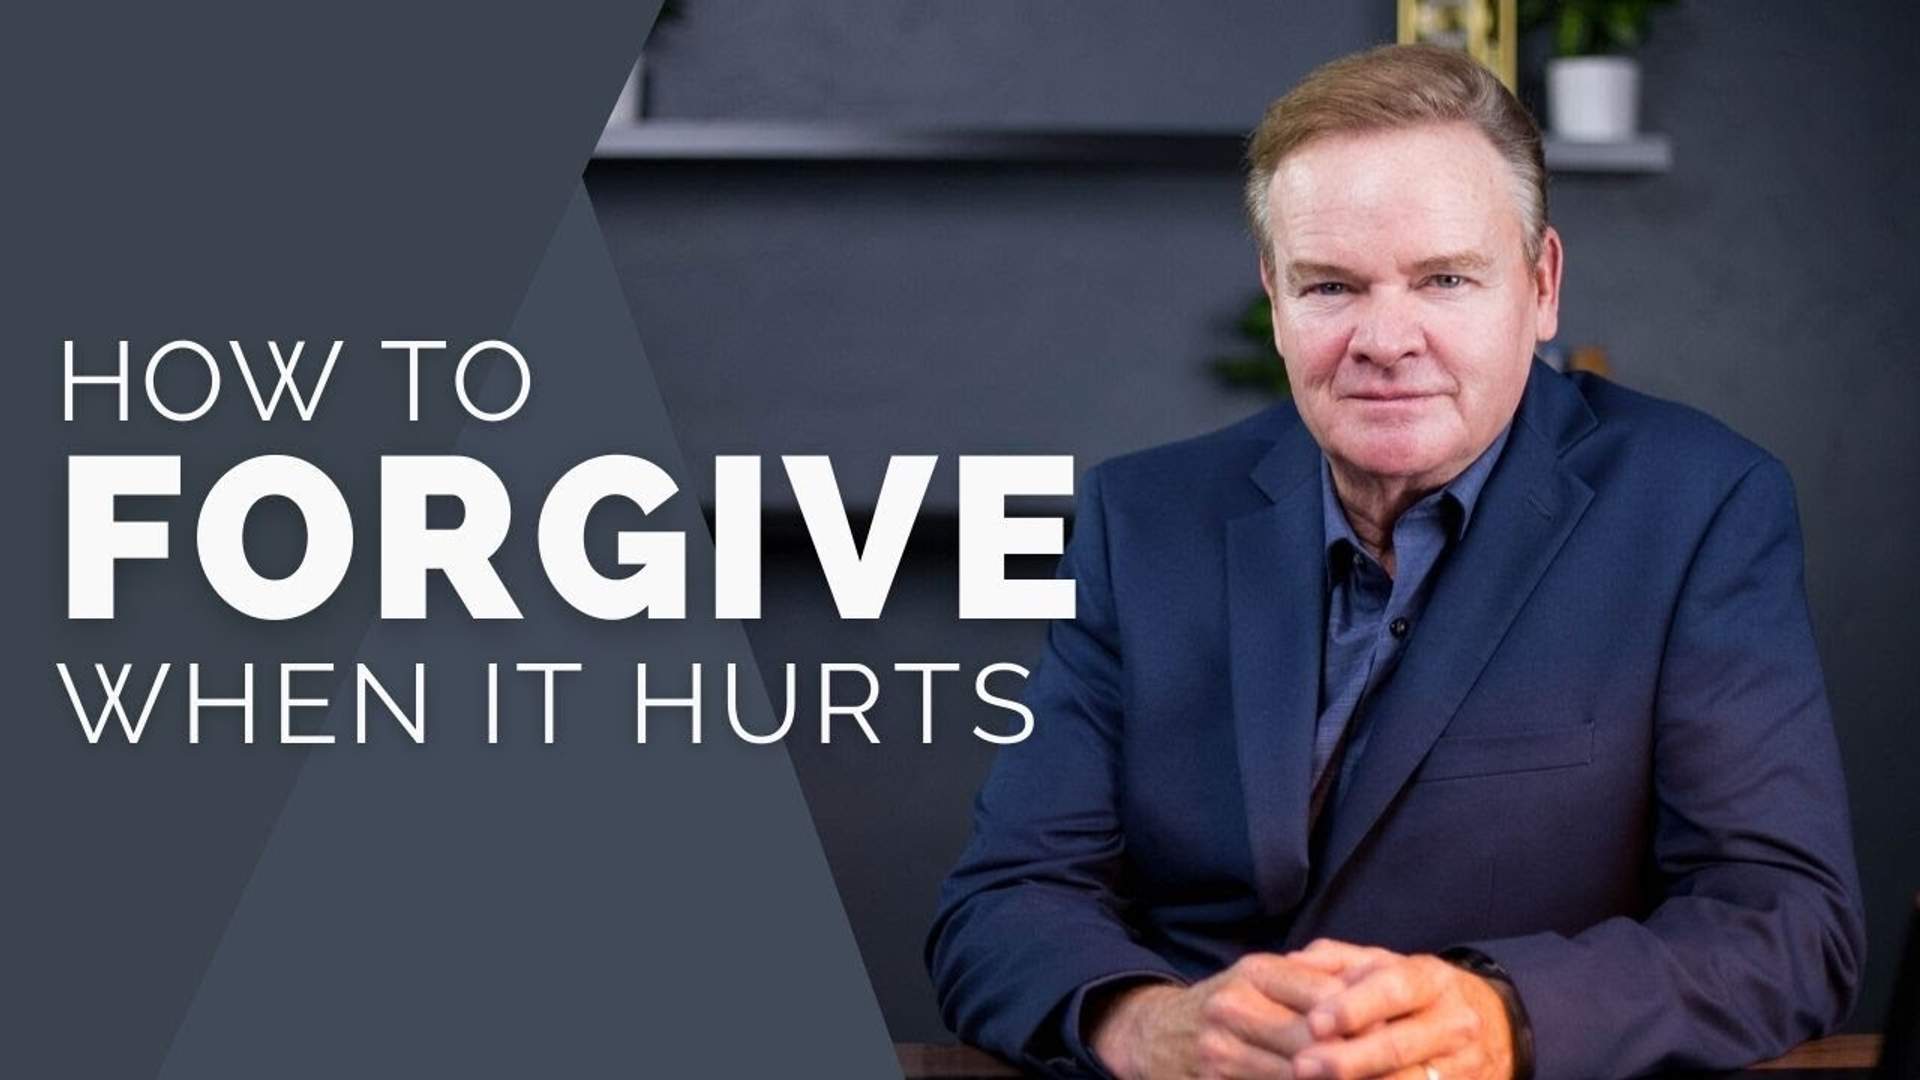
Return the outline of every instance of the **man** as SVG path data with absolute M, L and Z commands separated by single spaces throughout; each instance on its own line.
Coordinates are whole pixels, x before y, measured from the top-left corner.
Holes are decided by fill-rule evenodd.
M 1851 1006 L 1864 947 L 1843 784 L 1804 599 L 1801 545 L 1789 478 L 1778 461 L 1699 413 L 1538 364 L 1534 347 L 1556 332 L 1563 247 L 1548 224 L 1539 131 L 1500 83 L 1464 56 L 1424 47 L 1389 47 L 1327 64 L 1270 108 L 1250 147 L 1249 207 L 1293 401 L 1216 434 L 1111 461 L 1089 474 L 1062 573 L 1076 580 L 1077 616 L 1055 625 L 1029 687 L 1035 734 L 1001 755 L 976 804 L 974 837 L 944 888 L 927 955 L 948 1022 L 964 1037 L 1038 1070 L 1136 1076 L 1596 1077 L 1743 1065 L 1833 1028 Z

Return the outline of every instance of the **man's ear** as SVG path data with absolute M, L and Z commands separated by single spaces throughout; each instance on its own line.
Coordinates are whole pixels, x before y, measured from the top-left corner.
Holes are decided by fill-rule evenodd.
M 1563 263 L 1563 250 L 1561 240 L 1556 230 L 1549 225 L 1544 231 L 1539 256 L 1533 268 L 1536 315 L 1536 341 L 1543 342 L 1550 340 L 1557 334 Z
M 1263 251 L 1258 257 L 1260 278 L 1264 289 L 1271 301 L 1277 301 L 1274 285 L 1274 273 L 1270 254 Z

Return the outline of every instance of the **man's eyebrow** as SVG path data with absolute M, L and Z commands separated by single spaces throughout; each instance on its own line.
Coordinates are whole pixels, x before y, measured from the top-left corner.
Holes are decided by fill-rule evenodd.
M 1483 272 L 1492 266 L 1492 261 L 1484 255 L 1476 251 L 1462 251 L 1422 259 L 1412 265 L 1411 272 L 1414 277 L 1435 273 Z
M 1286 282 L 1290 288 L 1297 288 L 1308 282 L 1329 279 L 1345 280 L 1353 276 L 1345 268 L 1332 264 L 1303 261 L 1293 261 L 1288 264 L 1285 271 Z

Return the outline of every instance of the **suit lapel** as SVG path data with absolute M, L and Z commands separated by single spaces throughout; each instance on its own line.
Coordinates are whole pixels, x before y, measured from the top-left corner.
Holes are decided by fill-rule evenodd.
M 1297 420 L 1257 467 L 1252 477 L 1274 502 L 1230 521 L 1227 534 L 1228 607 L 1232 701 L 1256 887 L 1264 911 L 1273 916 L 1292 910 L 1306 892 L 1308 868 L 1307 822 L 1313 725 L 1317 710 L 1324 621 L 1324 551 L 1317 448 Z
M 1566 380 L 1537 363 L 1506 448 L 1478 502 L 1469 529 L 1436 580 L 1423 619 L 1398 668 L 1376 698 L 1365 706 L 1369 734 L 1364 753 L 1331 815 L 1326 846 L 1315 866 L 1314 887 L 1321 895 L 1393 801 L 1456 712 L 1592 498 L 1592 490 L 1559 462 L 1563 448 L 1595 425 L 1590 409 Z M 1310 917 L 1295 922 L 1302 931 Z

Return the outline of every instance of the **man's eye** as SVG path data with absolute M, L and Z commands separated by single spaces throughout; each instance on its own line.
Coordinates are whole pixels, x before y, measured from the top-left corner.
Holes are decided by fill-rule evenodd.
M 1346 294 L 1349 290 L 1345 284 L 1340 282 L 1323 282 L 1309 286 L 1307 290 L 1308 295 L 1325 296 L 1337 296 Z
M 1466 280 L 1462 275 L 1454 274 L 1435 274 L 1428 279 L 1430 283 L 1442 289 L 1454 289 L 1466 284 Z

